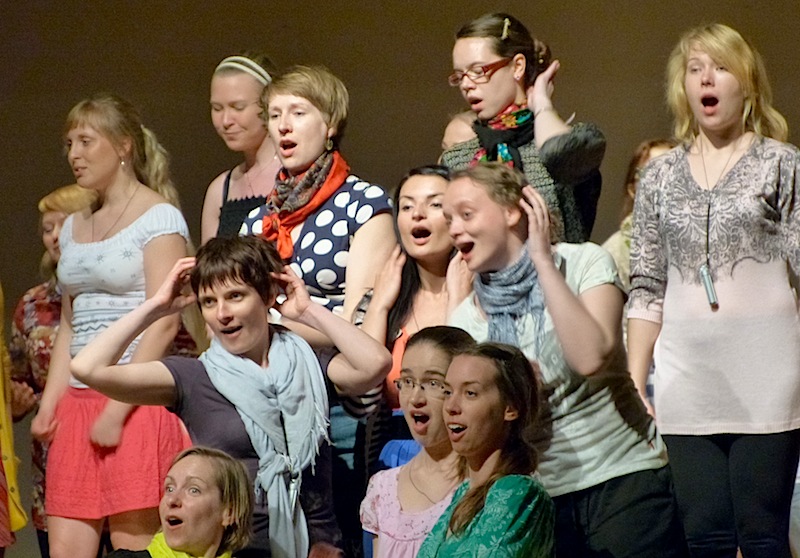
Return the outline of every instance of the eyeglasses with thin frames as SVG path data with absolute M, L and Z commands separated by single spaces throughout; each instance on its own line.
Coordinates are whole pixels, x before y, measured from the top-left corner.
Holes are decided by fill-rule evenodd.
M 395 385 L 399 391 L 407 395 L 411 394 L 416 386 L 419 386 L 422 391 L 429 396 L 439 398 L 444 398 L 447 390 L 447 386 L 442 380 L 434 378 L 425 378 L 418 380 L 409 376 L 405 376 L 394 380 Z
M 504 58 L 495 62 L 480 66 L 470 68 L 465 71 L 454 71 L 448 78 L 448 82 L 450 86 L 459 87 L 462 81 L 465 76 L 469 78 L 473 83 L 478 84 L 487 83 L 495 72 L 510 63 L 514 59 L 510 58 Z

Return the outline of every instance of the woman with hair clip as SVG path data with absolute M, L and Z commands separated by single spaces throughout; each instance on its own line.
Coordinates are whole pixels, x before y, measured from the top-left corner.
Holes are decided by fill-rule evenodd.
M 255 484 L 254 539 L 236 556 L 252 558 L 270 555 L 274 558 L 321 558 L 339 555 L 340 536 L 331 502 L 331 449 L 327 441 L 328 400 L 325 377 L 343 394 L 357 394 L 381 381 L 391 365 L 387 350 L 356 327 L 311 301 L 302 282 L 287 266 L 283 266 L 273 244 L 254 236 L 214 238 L 198 250 L 197 258 L 181 259 L 156 294 L 105 331 L 73 360 L 72 373 L 110 397 L 129 403 L 166 406 L 183 419 L 194 442 L 222 449 L 244 462 Z M 171 314 L 197 300 L 205 321 L 215 338 L 210 348 L 197 359 L 176 357 L 117 366 L 116 356 L 128 341 L 162 316 Z M 324 351 L 316 354 L 304 340 L 282 327 L 270 324 L 271 308 L 307 327 L 318 328 L 334 342 L 338 352 Z M 286 297 L 283 303 L 275 303 L 281 286 Z M 189 281 L 194 294 L 183 294 L 182 289 Z
M 275 178 L 280 167 L 274 143 L 269 140 L 262 112 L 261 97 L 264 90 L 272 81 L 277 72 L 276 67 L 267 56 L 243 53 L 225 58 L 217 66 L 212 75 L 210 99 L 212 122 L 217 133 L 231 150 L 242 154 L 245 158 L 242 163 L 216 177 L 208 187 L 203 204 L 201 230 L 201 242 L 205 244 L 211 237 L 236 235 L 249 212 L 265 203 L 275 184 Z
M 648 166 L 641 181 L 634 208 L 630 298 L 628 314 L 628 346 L 631 375 L 643 395 L 648 368 L 655 360 L 657 422 L 668 448 L 675 481 L 676 494 L 692 556 L 734 556 L 738 545 L 744 557 L 790 557 L 787 535 L 790 505 L 800 449 L 800 384 L 796 379 L 800 360 L 800 331 L 795 280 L 800 267 L 800 150 L 785 142 L 788 134 L 786 120 L 773 108 L 770 88 L 761 56 L 737 31 L 720 23 L 688 30 L 671 53 L 667 68 L 667 100 L 674 117 L 674 136 L 683 143 Z
M 180 421 L 161 408 L 135 407 L 114 402 L 69 375 L 70 358 L 108 326 L 153 295 L 175 261 L 187 254 L 188 228 L 177 206 L 177 193 L 169 178 L 167 155 L 151 131 L 143 127 L 137 110 L 126 100 L 112 94 L 98 94 L 76 104 L 68 114 L 65 130 L 66 157 L 79 185 L 97 192 L 97 204 L 66 218 L 59 239 L 61 254 L 57 272 L 64 291 L 60 324 L 53 347 L 48 380 L 30 429 L 37 439 L 50 442 L 46 478 L 47 489 L 46 504 L 50 553 L 55 558 L 94 558 L 106 518 L 113 547 L 144 549 L 158 527 L 159 485 L 175 454 L 186 446 L 187 439 Z M 169 316 L 154 323 L 120 355 L 122 362 L 148 360 L 165 355 L 180 327 L 179 316 Z
M 252 506 L 252 486 L 246 469 L 241 462 L 222 451 L 201 446 L 195 446 L 181 452 L 175 459 L 166 475 L 159 511 L 161 527 L 146 549 L 141 551 L 115 550 L 107 558 L 228 558 L 245 546 L 250 537 Z
M 449 506 L 420 548 L 419 558 L 469 557 L 548 558 L 552 557 L 554 512 L 552 501 L 538 480 L 530 476 L 537 466 L 537 452 L 533 443 L 537 433 L 540 399 L 539 388 L 532 365 L 518 348 L 497 343 L 484 343 L 461 350 L 450 363 L 445 380 L 444 420 L 453 449 L 466 463 L 468 480 L 457 489 Z
M 582 123 L 571 126 L 560 118 L 552 104 L 553 82 L 560 65 L 558 61 L 552 61 L 549 46 L 533 37 L 519 20 L 506 13 L 489 13 L 466 23 L 457 33 L 452 55 L 454 72 L 449 77 L 450 86 L 458 87 L 476 117 L 473 127 L 478 137 L 445 150 L 441 158 L 442 163 L 456 171 L 483 161 L 503 161 L 524 172 L 528 180 L 544 198 L 555 218 L 556 239 L 571 242 L 582 242 L 589 238 L 595 219 L 601 184 L 599 169 L 605 150 L 605 138 L 595 125 Z
M 348 113 L 349 95 L 342 81 L 322 66 L 296 66 L 277 78 L 264 93 L 264 103 L 270 138 L 275 143 L 282 166 L 277 179 L 276 187 L 264 206 L 250 213 L 242 227 L 242 234 L 261 235 L 276 242 L 280 255 L 304 281 L 313 300 L 350 320 L 357 302 L 375 283 L 376 275 L 389 258 L 396 243 L 392 230 L 391 201 L 382 187 L 364 181 L 352 174 L 339 149 Z M 337 512 L 348 546 L 361 547 L 362 530 L 358 518 L 358 509 L 366 482 L 356 461 L 356 441 L 357 421 L 346 415 L 341 405 L 334 403 L 331 407 L 332 438 L 334 442 Z M 302 336 L 314 346 L 330 346 L 330 340 L 313 329 L 284 320 L 283 324 Z
M 452 239 L 468 268 L 476 274 L 473 284 L 474 293 L 451 313 L 450 324 L 464 329 L 480 342 L 487 340 L 519 346 L 527 358 L 539 364 L 546 405 L 536 441 L 541 450 L 540 479 L 556 505 L 555 541 L 557 557 L 613 556 L 682 557 L 685 551 L 674 499 L 665 448 L 629 377 L 620 330 L 623 295 L 611 256 L 594 243 L 551 245 L 552 230 L 548 209 L 543 199 L 518 171 L 500 163 L 486 163 L 455 173 L 444 197 L 444 209 Z
M 47 281 L 27 291 L 20 300 L 14 312 L 12 322 L 12 334 L 9 349 L 12 365 L 11 379 L 12 393 L 11 399 L 12 415 L 15 421 L 20 420 L 35 408 L 45 386 L 50 366 L 51 354 L 61 314 L 62 298 L 61 288 L 57 285 L 56 270 L 60 256 L 59 235 L 67 215 L 89 208 L 97 197 L 96 192 L 74 184 L 58 188 L 44 196 L 38 203 L 40 218 L 40 231 L 45 250 L 40 267 L 41 274 Z M 47 445 L 34 438 L 31 443 L 32 517 L 42 558 L 49 558 L 45 505 L 45 475 L 47 455 Z
M 377 473 L 371 478 L 365 499 L 361 505 L 361 519 L 364 530 L 371 534 L 374 557 L 415 558 L 424 539 L 447 506 L 457 485 L 465 478 L 465 465 L 452 450 L 444 420 L 442 409 L 446 390 L 444 380 L 447 369 L 453 357 L 475 343 L 464 330 L 446 326 L 431 326 L 416 332 L 409 340 L 403 355 L 401 375 L 394 381 L 399 391 L 400 403 L 404 418 L 412 435 L 423 449 L 405 465 Z

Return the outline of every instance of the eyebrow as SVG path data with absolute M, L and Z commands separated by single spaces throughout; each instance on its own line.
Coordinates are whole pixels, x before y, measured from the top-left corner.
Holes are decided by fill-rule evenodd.
M 422 374 L 431 375 L 436 375 L 440 376 L 444 378 L 446 373 L 436 370 L 426 369 Z M 409 376 L 414 374 L 409 368 L 401 368 L 401 374 L 405 374 Z

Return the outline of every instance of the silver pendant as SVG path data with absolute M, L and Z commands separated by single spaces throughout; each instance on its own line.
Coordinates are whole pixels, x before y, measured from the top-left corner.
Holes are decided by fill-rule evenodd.
M 708 264 L 704 262 L 699 269 L 699 277 L 705 289 L 708 301 L 711 307 L 716 309 L 718 306 L 718 301 Z

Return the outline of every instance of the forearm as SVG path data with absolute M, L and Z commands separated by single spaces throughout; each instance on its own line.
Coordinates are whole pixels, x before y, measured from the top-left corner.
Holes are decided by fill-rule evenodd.
M 607 288 L 605 293 L 595 292 L 592 296 L 592 301 L 597 300 L 599 306 L 598 317 L 589 311 L 585 302 L 571 290 L 552 258 L 545 258 L 540 262 L 535 262 L 544 296 L 546 307 L 551 317 L 557 337 L 567 362 L 572 369 L 583 375 L 591 375 L 604 368 L 617 343 L 621 308 L 622 296 L 613 285 L 602 285 L 594 289 Z M 612 320 L 615 306 L 617 308 L 616 327 L 607 325 L 602 322 Z M 607 314 L 613 314 L 610 319 L 605 318 Z
M 160 313 L 150 298 L 138 307 L 121 317 L 93 339 L 73 358 L 70 368 L 77 379 L 91 386 L 95 377 L 109 374 L 109 368 L 115 365 L 122 356 L 125 350 L 133 341 L 139 335 L 159 318 Z M 137 349 L 137 355 L 144 356 L 145 351 L 141 352 Z
M 70 376 L 70 347 L 72 336 L 71 326 L 63 321 L 55 338 L 51 353 L 50 365 L 46 383 L 40 399 L 40 407 L 53 411 L 56 405 L 68 387 Z
M 382 381 L 391 367 L 391 356 L 382 343 L 375 339 L 371 335 L 339 317 L 334 315 L 322 306 L 311 304 L 298 320 L 304 325 L 319 331 L 331 340 L 340 353 L 337 363 L 335 359 L 329 368 L 328 375 L 339 390 L 346 394 L 358 394 L 372 389 Z
M 568 133 L 572 128 L 565 123 L 553 106 L 549 101 L 541 101 L 538 106 L 530 108 L 535 113 L 534 124 L 534 136 L 536 147 L 540 149 L 546 141 L 554 137 Z
M 661 323 L 631 317 L 627 322 L 627 335 L 628 365 L 631 376 L 636 387 L 642 398 L 646 400 L 646 389 L 647 379 L 651 365 L 655 343 L 660 333 Z

